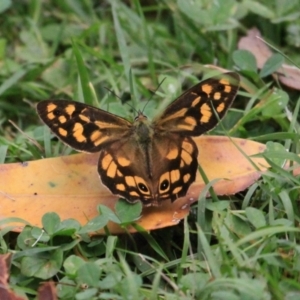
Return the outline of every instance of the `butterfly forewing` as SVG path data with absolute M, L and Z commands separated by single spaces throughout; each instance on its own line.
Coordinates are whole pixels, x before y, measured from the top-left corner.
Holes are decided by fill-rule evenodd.
M 220 119 L 222 119 L 231 105 L 237 93 L 239 86 L 239 75 L 233 72 L 229 72 L 203 81 L 191 88 L 170 104 L 159 118 L 153 121 L 160 130 L 171 132 L 176 132 L 182 135 L 197 136 L 202 134 L 210 130 L 216 126 Z
M 40 117 L 63 142 L 75 149 L 79 151 L 90 152 L 90 153 L 99 151 L 105 144 L 110 143 L 123 137 L 127 134 L 132 126 L 132 124 L 126 120 L 102 110 L 96 108 L 82 103 L 64 100 L 48 100 L 37 103 L 37 111 Z

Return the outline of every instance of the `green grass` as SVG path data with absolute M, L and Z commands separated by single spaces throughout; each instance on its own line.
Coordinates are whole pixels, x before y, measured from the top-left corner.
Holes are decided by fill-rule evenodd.
M 10 287 L 34 300 L 39 283 L 53 279 L 57 284 L 59 299 L 300 299 L 299 177 L 293 176 L 292 171 L 299 162 L 299 93 L 280 85 L 269 75 L 277 69 L 283 57 L 277 54 L 260 71 L 253 67 L 251 54 L 237 50 L 237 41 L 248 29 L 259 25 L 264 38 L 296 63 L 300 63 L 297 41 L 299 41 L 299 1 L 286 0 L 273 2 L 267 1 L 197 1 L 195 6 L 184 0 L 147 1 L 148 6 L 137 0 L 125 1 L 42 1 L 28 0 L 12 4 L 8 1 L 1 2 L 0 73 L 0 163 L 17 162 L 67 154 L 71 151 L 59 142 L 50 140 L 51 135 L 40 122 L 34 109 L 35 102 L 46 99 L 72 99 L 94 105 L 130 119 L 135 116 L 131 106 L 142 110 L 148 98 L 152 98 L 145 110 L 146 115 L 153 116 L 157 106 L 169 103 L 184 90 L 198 82 L 207 71 L 206 64 L 214 64 L 240 73 L 245 89 L 241 89 L 235 103 L 223 122 L 223 126 L 213 130 L 219 134 L 224 127 L 231 136 L 256 140 L 267 144 L 268 150 L 264 155 L 272 166 L 253 186 L 235 196 L 203 199 L 193 207 L 188 218 L 174 227 L 131 235 L 96 237 L 91 238 L 87 233 L 104 227 L 109 218 L 125 224 L 135 219 L 138 208 L 130 215 L 124 214 L 122 220 L 102 207 L 105 216 L 82 228 L 75 220 L 60 220 L 56 214 L 51 212 L 43 217 L 43 229 L 28 226 L 18 235 L 10 231 L 9 220 L 1 221 L 0 254 L 13 253 L 10 275 Z M 130 94 L 133 98 L 125 105 L 106 88 L 122 99 Z M 281 168 L 288 158 L 292 162 L 288 169 Z M 12 126 L 9 120 L 13 121 L 26 135 Z M 156 94 L 151 94 L 165 78 Z M 43 147 L 37 147 L 31 139 L 36 141 Z

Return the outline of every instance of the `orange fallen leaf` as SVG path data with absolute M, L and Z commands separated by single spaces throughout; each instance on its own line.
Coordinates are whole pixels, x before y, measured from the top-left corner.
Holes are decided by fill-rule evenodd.
M 260 32 L 257 28 L 251 28 L 247 33 L 247 35 L 241 38 L 238 43 L 238 48 L 240 49 L 247 50 L 252 53 L 255 57 L 257 62 L 257 67 L 262 68 L 266 61 L 271 57 L 273 53 L 267 45 L 262 40 Z M 282 66 L 274 76 L 274 77 L 278 77 L 278 80 L 288 87 L 298 90 L 300 90 L 300 69 L 294 66 L 286 64 L 282 64 Z
M 16 217 L 24 219 L 34 226 L 41 226 L 41 217 L 48 212 L 56 212 L 62 220 L 70 218 L 76 219 L 83 225 L 89 220 L 98 215 L 97 205 L 102 204 L 114 209 L 118 197 L 111 194 L 106 187 L 101 184 L 97 171 L 98 154 L 77 154 L 69 156 L 45 159 L 27 162 L 0 165 L 0 220 L 9 217 Z M 266 147 L 262 144 L 248 140 L 216 136 L 203 136 L 195 139 L 199 150 L 199 162 L 209 180 L 220 178 L 213 186 L 218 195 L 230 195 L 245 189 L 260 177 L 260 171 L 253 166 L 248 158 L 239 150 L 237 146 L 248 156 L 262 152 Z M 196 180 L 190 188 L 186 196 L 178 199 L 174 202 L 166 201 L 159 207 L 149 207 L 143 209 L 142 216 L 137 222 L 142 227 L 149 230 L 175 225 L 189 213 L 189 206 L 197 200 L 205 185 L 199 173 Z M 268 166 L 263 158 L 250 158 L 260 170 L 265 170 Z M 124 231 L 116 224 L 110 223 L 108 227 L 111 233 L 119 233 Z M 14 224 L 16 232 L 22 230 L 23 224 Z

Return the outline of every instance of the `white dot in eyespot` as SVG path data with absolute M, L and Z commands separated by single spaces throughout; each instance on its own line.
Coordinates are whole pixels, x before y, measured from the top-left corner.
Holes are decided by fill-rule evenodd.
M 189 201 L 192 202 L 196 199 L 195 198 L 191 198 L 193 197 L 189 198 Z

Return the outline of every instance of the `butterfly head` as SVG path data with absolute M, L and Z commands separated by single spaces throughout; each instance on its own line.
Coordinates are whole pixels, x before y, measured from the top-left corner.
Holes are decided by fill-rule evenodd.
M 137 115 L 134 120 L 134 122 L 142 122 L 146 120 L 148 120 L 147 116 L 145 116 L 143 112 L 140 110 L 139 110 Z

